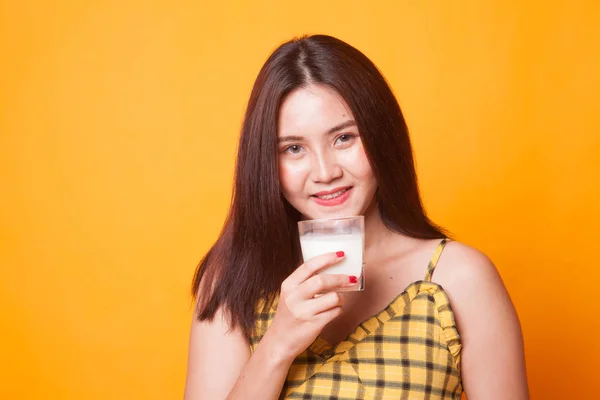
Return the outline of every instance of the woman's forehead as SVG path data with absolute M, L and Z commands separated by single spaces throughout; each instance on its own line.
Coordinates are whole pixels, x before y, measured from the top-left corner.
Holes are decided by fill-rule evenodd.
M 290 93 L 284 100 L 280 109 L 278 121 L 278 136 L 282 136 L 308 134 L 321 132 L 326 133 L 331 129 L 350 120 L 355 119 L 348 105 L 344 100 L 335 90 L 323 85 L 312 85 L 299 88 Z

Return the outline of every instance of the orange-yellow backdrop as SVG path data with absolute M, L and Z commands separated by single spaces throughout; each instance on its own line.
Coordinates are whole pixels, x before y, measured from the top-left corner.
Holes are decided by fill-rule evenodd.
M 253 80 L 266 57 L 279 43 L 297 34 L 321 32 L 336 35 L 361 49 L 378 64 L 394 88 L 410 125 L 424 197 L 432 217 L 464 241 L 487 252 L 498 266 L 522 320 L 532 399 L 592 399 L 598 390 L 598 282 L 596 229 L 600 223 L 597 191 L 600 184 L 600 7 L 596 1 L 321 1 L 286 2 L 58 1 L 1 1 L 0 12 L 1 67 L 0 120 L 1 205 L 0 210 L 0 319 L 0 399 L 166 399 L 182 397 L 190 310 L 188 290 L 195 264 L 217 236 L 229 204 L 235 149 L 243 111 Z

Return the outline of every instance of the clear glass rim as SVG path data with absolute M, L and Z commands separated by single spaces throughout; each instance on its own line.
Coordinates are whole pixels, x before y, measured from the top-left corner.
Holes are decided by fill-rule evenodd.
M 358 215 L 356 216 L 339 217 L 331 218 L 315 219 L 298 221 L 298 224 L 318 223 L 322 222 L 335 221 L 341 221 L 353 219 L 357 219 L 361 220 L 361 218 L 364 222 L 364 216 L 362 215 Z

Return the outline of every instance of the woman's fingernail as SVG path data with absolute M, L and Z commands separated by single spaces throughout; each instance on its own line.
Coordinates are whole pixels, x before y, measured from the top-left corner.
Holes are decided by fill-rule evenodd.
M 358 281 L 356 276 L 349 276 L 349 279 L 350 283 L 357 283 L 357 281 Z
M 336 251 L 336 256 L 339 258 L 344 257 L 344 254 L 346 254 L 342 251 L 338 251 L 337 253 Z

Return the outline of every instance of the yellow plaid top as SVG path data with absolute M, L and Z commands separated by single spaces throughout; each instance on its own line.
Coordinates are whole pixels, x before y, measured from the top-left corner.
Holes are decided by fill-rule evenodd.
M 288 373 L 280 399 L 349 399 L 461 399 L 462 390 L 460 367 L 461 343 L 448 297 L 441 286 L 430 281 L 433 271 L 448 239 L 444 239 L 437 247 L 427 269 L 425 279 L 411 284 L 382 311 L 363 322 L 343 341 L 334 347 L 319 337 L 302 353 L 295 359 Z M 252 351 L 268 328 L 275 314 L 277 299 L 269 309 L 258 310 L 256 332 L 252 339 Z

